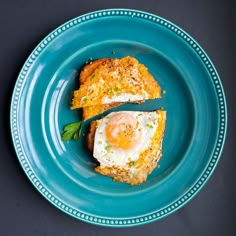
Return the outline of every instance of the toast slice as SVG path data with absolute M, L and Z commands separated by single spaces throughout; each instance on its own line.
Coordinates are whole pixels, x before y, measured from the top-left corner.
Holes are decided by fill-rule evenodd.
M 106 104 L 130 102 L 135 102 L 150 99 L 161 98 L 161 88 L 145 66 L 141 64 L 134 58 L 128 56 L 120 59 L 115 58 L 111 59 L 112 58 L 99 59 L 98 61 L 94 61 L 89 67 L 88 65 L 81 71 L 81 84 L 79 89 L 74 91 L 72 102 L 71 109 L 81 108 L 89 106 L 106 105 Z
M 98 59 L 88 64 L 81 70 L 79 78 L 80 84 L 81 85 L 83 85 L 88 80 L 93 80 L 93 77 L 92 77 L 95 71 L 99 65 L 109 63 L 107 62 L 111 59 L 107 58 L 101 58 L 103 59 Z M 108 110 L 118 106 L 124 103 L 122 103 L 116 102 L 118 103 L 113 103 L 109 104 L 92 106 L 82 107 L 82 119 L 85 120 L 86 120 L 104 112 Z
M 155 133 L 155 142 L 152 143 L 151 147 L 142 152 L 136 164 L 130 169 L 121 168 L 116 166 L 102 166 L 98 165 L 95 169 L 95 171 L 103 175 L 110 177 L 115 181 L 124 182 L 128 184 L 135 185 L 140 184 L 146 181 L 147 177 L 156 167 L 159 161 L 162 156 L 162 141 L 164 136 L 166 117 L 166 112 L 161 110 L 155 111 L 159 114 L 157 122 L 158 122 L 158 127 Z M 95 120 L 90 123 L 90 130 L 88 136 L 88 149 L 93 153 L 94 143 L 94 139 L 96 130 L 100 123 L 100 120 Z

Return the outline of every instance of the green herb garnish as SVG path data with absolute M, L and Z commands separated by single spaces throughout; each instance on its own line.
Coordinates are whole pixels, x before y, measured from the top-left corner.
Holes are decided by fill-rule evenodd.
M 113 93 L 113 89 L 111 88 L 109 88 L 107 89 L 108 95 L 112 95 Z
M 110 146 L 106 146 L 105 149 L 109 154 L 112 150 L 112 147 Z
M 147 127 L 152 128 L 154 128 L 153 125 L 149 124 L 147 124 Z
M 131 167 L 136 165 L 136 161 L 130 161 L 129 164 L 130 168 Z
M 90 81 L 92 81 L 95 77 L 94 73 L 90 78 Z
M 61 140 L 63 141 L 78 140 L 80 138 L 81 134 L 81 128 L 82 122 L 81 121 L 77 122 L 71 123 L 65 126 L 64 125 L 63 132 L 61 135 Z
M 115 89 L 115 92 L 120 92 L 122 90 L 118 87 L 115 87 L 114 91 Z
M 115 51 L 113 49 L 112 54 L 115 54 Z
M 166 94 L 166 90 L 162 90 L 162 94 Z
M 102 141 L 100 140 L 99 139 L 98 144 L 102 144 Z

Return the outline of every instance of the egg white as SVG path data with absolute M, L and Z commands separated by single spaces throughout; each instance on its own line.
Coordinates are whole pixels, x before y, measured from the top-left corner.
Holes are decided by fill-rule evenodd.
M 127 93 L 123 93 L 119 95 L 116 95 L 111 97 L 105 96 L 103 99 L 103 104 L 108 104 L 116 102 L 131 102 L 140 101 L 148 99 L 148 95 L 144 90 L 142 95 L 140 95 Z
M 140 153 L 148 148 L 151 144 L 151 140 L 155 133 L 158 127 L 158 113 L 154 112 L 127 111 L 122 111 L 118 112 L 113 112 L 107 115 L 107 116 L 100 120 L 101 121 L 95 132 L 94 147 L 93 155 L 99 162 L 101 166 L 115 166 L 123 168 L 127 167 L 131 161 L 136 161 L 140 157 Z M 137 128 L 138 132 L 141 132 L 141 137 L 140 141 L 137 146 L 131 149 L 127 150 L 117 149 L 110 147 L 110 146 L 106 139 L 105 132 L 106 125 L 111 116 L 115 113 L 121 113 L 127 113 L 135 117 L 139 124 Z

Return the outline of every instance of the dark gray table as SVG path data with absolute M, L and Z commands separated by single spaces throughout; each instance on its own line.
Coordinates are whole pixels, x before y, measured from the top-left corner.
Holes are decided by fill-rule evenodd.
M 236 236 L 236 230 L 236 161 L 235 152 L 233 148 L 236 128 L 235 123 L 235 102 L 236 98 L 235 85 L 236 80 L 233 66 L 233 57 L 236 53 L 235 42 L 236 5 L 234 0 L 176 0 L 142 1 L 112 0 L 108 1 L 50 0 L 17 0 L 9 0 L 0 2 L 0 94 L 0 126 L 0 223 L 0 235 L 113 235 L 159 235 L 163 236 L 180 235 L 193 235 Z M 53 29 L 68 20 L 82 14 L 95 10 L 114 7 L 119 8 L 132 8 L 147 11 L 161 16 L 175 23 L 185 30 L 196 39 L 209 55 L 216 67 L 221 77 L 226 94 L 228 105 L 229 125 L 227 138 L 222 157 L 213 175 L 197 196 L 186 205 L 175 213 L 159 221 L 144 226 L 122 229 L 105 228 L 88 224 L 75 219 L 61 212 L 44 199 L 31 184 L 25 175 L 18 162 L 12 145 L 9 124 L 9 108 L 12 90 L 18 74 L 24 62 L 37 43 Z

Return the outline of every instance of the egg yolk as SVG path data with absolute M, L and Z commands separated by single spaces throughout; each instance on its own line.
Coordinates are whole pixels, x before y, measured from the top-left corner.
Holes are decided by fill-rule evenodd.
M 120 149 L 127 150 L 132 149 L 137 146 L 141 139 L 141 133 L 138 128 L 138 123 L 136 119 L 133 115 L 126 113 L 117 113 L 110 117 L 106 125 L 105 131 L 106 139 L 109 145 L 114 148 L 116 149 Z

